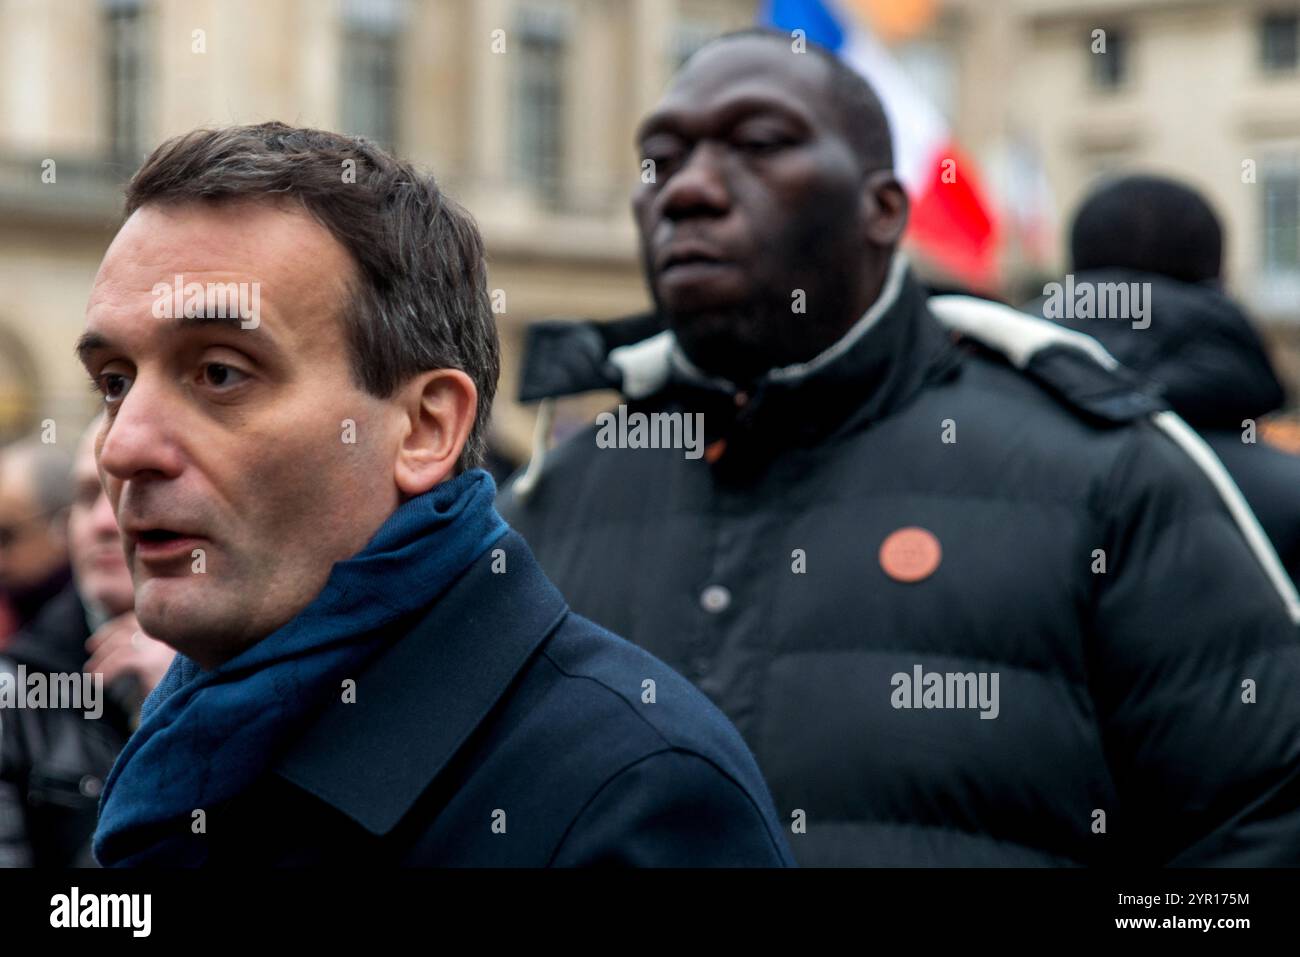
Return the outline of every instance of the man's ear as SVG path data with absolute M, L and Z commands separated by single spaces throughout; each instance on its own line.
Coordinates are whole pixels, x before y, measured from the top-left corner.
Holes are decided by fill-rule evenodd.
M 405 432 L 398 450 L 395 466 L 395 482 L 404 498 L 420 495 L 453 476 L 457 463 L 466 444 L 477 414 L 477 388 L 467 374 L 457 369 L 438 369 L 418 374 L 400 389 L 397 399 L 403 415 Z
M 909 211 L 909 201 L 905 190 L 891 170 L 881 170 L 866 176 L 862 188 L 862 212 L 866 239 L 875 245 L 893 247 L 899 242 L 906 227 Z

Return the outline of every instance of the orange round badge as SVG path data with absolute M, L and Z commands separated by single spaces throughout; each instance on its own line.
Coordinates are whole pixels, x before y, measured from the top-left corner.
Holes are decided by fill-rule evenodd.
M 942 552 L 937 536 L 924 528 L 913 526 L 898 529 L 885 538 L 879 550 L 880 566 L 889 577 L 899 582 L 910 583 L 920 581 L 932 575 L 941 562 Z

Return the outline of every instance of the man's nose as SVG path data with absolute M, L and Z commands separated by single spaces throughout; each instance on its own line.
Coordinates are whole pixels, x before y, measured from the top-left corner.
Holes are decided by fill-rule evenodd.
M 142 378 L 137 378 L 111 415 L 100 451 L 99 464 L 103 471 L 114 478 L 123 481 L 145 478 L 171 478 L 179 474 L 181 464 L 180 451 L 177 445 L 175 416 L 167 412 L 176 402 L 169 402 L 157 386 Z
M 714 144 L 706 142 L 696 145 L 681 168 L 674 172 L 661 191 L 659 197 L 662 215 L 670 220 L 680 220 L 699 216 L 714 217 L 725 215 L 730 206 L 730 194 L 723 165 L 722 148 Z

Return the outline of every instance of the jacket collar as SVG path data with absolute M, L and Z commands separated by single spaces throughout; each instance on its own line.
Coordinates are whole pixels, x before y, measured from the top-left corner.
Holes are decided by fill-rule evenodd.
M 830 436 L 891 415 L 927 384 L 957 374 L 961 361 L 953 339 L 926 310 L 925 297 L 900 255 L 892 265 L 889 279 L 876 304 L 839 340 L 811 361 L 771 371 L 745 394 L 726 382 L 704 379 L 677 358 L 663 391 L 686 410 L 703 412 L 707 455 L 721 480 L 747 481 L 786 448 L 819 446 Z
M 276 773 L 349 816 L 377 836 L 391 831 L 444 769 L 491 710 L 504 697 L 512 681 L 568 613 L 567 605 L 537 564 L 524 540 L 512 530 L 481 558 L 396 641 L 358 676 L 354 703 L 333 699 L 309 728 L 275 764 Z
M 895 253 L 889 267 L 886 281 L 877 299 L 845 334 L 816 356 L 804 362 L 770 370 L 756 384 L 755 392 L 773 384 L 793 386 L 826 374 L 834 375 L 837 369 L 867 335 L 898 303 L 907 279 L 908 265 L 904 254 Z M 670 362 L 676 378 L 724 390 L 734 394 L 737 390 L 736 386 L 723 379 L 709 376 L 692 364 L 674 340 L 670 352 Z
M 524 403 L 593 391 L 615 389 L 630 399 L 641 399 L 660 391 L 672 378 L 734 394 L 735 385 L 699 370 L 684 354 L 674 336 L 654 313 L 642 313 L 607 321 L 541 321 L 527 327 L 518 399 Z M 880 296 L 846 334 L 812 360 L 768 371 L 762 382 L 793 383 L 816 375 L 852 350 L 894 305 L 912 282 L 906 257 L 896 252 Z
M 704 416 L 706 440 L 714 451 L 711 462 L 728 456 L 734 469 L 742 459 L 751 467 L 788 444 L 813 444 L 849 424 L 885 416 L 907 401 L 924 382 L 955 373 L 959 356 L 953 340 L 926 311 L 924 293 L 914 280 L 904 255 L 896 254 L 880 297 L 844 336 L 812 360 L 770 371 L 747 393 L 740 393 L 734 385 L 701 372 L 683 354 L 673 335 L 644 315 L 608 323 L 541 323 L 529 329 L 520 394 L 523 402 L 615 387 L 632 401 L 662 396 Z

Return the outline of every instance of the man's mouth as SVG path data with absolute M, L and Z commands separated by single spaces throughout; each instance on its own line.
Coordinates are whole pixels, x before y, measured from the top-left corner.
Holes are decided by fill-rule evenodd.
M 672 245 L 659 256 L 659 273 L 665 275 L 674 270 L 731 266 L 716 250 L 702 244 L 691 242 Z
M 192 550 L 207 540 L 202 536 L 185 531 L 158 527 L 142 529 L 131 534 L 136 556 L 143 561 L 164 561 L 182 557 L 191 557 Z
M 745 273 L 734 260 L 727 259 L 715 245 L 698 240 L 677 240 L 666 246 L 656 258 L 657 273 L 655 283 L 656 293 L 669 311 L 690 311 L 724 305 L 743 297 L 745 288 Z

